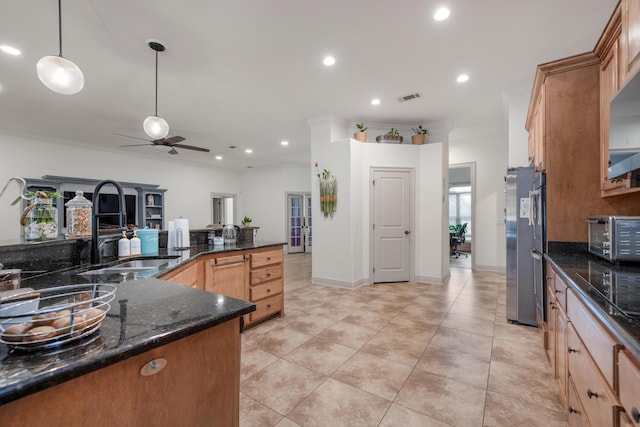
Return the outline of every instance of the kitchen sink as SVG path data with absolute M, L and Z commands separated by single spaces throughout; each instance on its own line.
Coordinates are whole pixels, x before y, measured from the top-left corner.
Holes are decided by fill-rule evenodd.
M 141 259 L 129 261 L 124 261 L 115 265 L 87 271 L 79 274 L 80 275 L 98 275 L 119 274 L 138 273 L 143 275 L 146 277 L 156 274 L 160 269 L 162 267 L 168 266 L 175 258 L 161 258 Z

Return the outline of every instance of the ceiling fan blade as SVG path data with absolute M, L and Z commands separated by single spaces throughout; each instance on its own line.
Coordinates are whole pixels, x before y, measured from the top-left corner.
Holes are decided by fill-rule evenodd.
M 198 151 L 205 152 L 209 152 L 210 150 L 208 149 L 194 146 L 179 144 L 173 144 L 173 147 Z
M 172 147 L 170 151 L 168 153 L 172 155 L 175 155 L 179 153 L 177 152 L 179 151 L 175 150 L 176 149 Z
M 153 142 L 150 140 L 133 136 L 127 135 L 116 133 L 114 134 L 116 135 L 129 138 L 142 140 L 144 141 Z
M 185 138 L 181 136 L 172 136 L 174 137 L 164 138 L 162 141 L 169 144 L 173 144 L 181 142 L 185 140 Z
M 145 144 L 138 144 L 124 145 L 119 146 L 121 147 L 132 147 L 141 146 L 145 146 L 154 145 L 152 144 L 149 143 Z

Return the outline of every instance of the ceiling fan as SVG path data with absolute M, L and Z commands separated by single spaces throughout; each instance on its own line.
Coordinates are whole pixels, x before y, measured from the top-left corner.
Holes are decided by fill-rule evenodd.
M 174 148 L 178 148 L 192 150 L 203 152 L 209 152 L 209 149 L 189 145 L 181 144 L 179 143 L 185 140 L 185 138 L 181 136 L 175 136 L 171 137 L 152 140 L 149 140 L 132 136 L 120 134 L 115 134 L 120 136 L 146 141 L 149 143 L 143 144 L 139 144 L 123 145 L 120 147 L 146 146 L 147 145 L 157 147 L 159 148 L 166 147 L 168 153 L 173 155 L 178 154 L 178 151 Z

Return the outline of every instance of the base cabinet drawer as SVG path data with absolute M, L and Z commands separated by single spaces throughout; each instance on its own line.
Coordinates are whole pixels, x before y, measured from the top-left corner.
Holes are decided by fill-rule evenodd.
M 618 348 L 617 344 L 609 334 L 572 291 L 567 291 L 567 316 L 574 326 L 581 339 L 589 350 L 591 356 L 612 390 L 615 386 L 614 371 L 614 355 Z
M 592 426 L 605 427 L 614 427 L 614 418 L 617 414 L 614 404 L 615 399 L 613 394 L 599 370 L 576 331 L 571 322 L 568 327 L 568 358 L 569 374 L 572 378 L 576 394 L 584 409 L 587 418 Z
M 568 385 L 568 422 L 570 427 L 589 427 L 590 425 L 587 420 L 585 415 L 584 410 L 577 395 L 577 392 L 572 378 L 569 378 Z
M 634 427 L 638 424 L 636 424 L 632 421 L 627 413 L 623 411 L 619 411 L 619 426 L 622 427 Z
M 255 285 L 264 282 L 272 280 L 281 278 L 283 273 L 282 265 L 273 265 L 267 267 L 254 270 L 250 271 L 251 281 L 251 285 Z
M 280 294 L 255 302 L 256 308 L 254 312 L 250 313 L 250 318 L 251 322 L 258 320 L 276 313 L 281 312 L 283 305 L 283 298 L 282 294 Z
M 619 353 L 619 359 L 618 363 L 619 371 L 619 393 L 620 401 L 630 420 L 636 426 L 640 426 L 640 368 L 637 363 L 623 351 Z
M 254 302 L 267 297 L 274 295 L 281 294 L 283 290 L 283 280 L 278 280 L 270 282 L 260 285 L 250 287 L 250 300 Z
M 256 253 L 251 254 L 251 269 L 262 267 L 268 265 L 282 263 L 283 261 L 283 250 L 281 247 L 280 249 Z

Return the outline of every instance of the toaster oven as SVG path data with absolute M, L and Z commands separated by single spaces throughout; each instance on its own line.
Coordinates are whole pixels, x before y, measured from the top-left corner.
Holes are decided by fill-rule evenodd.
M 614 263 L 623 262 L 640 262 L 640 217 L 636 216 L 595 216 L 587 219 L 588 227 L 588 240 L 589 252 Z

